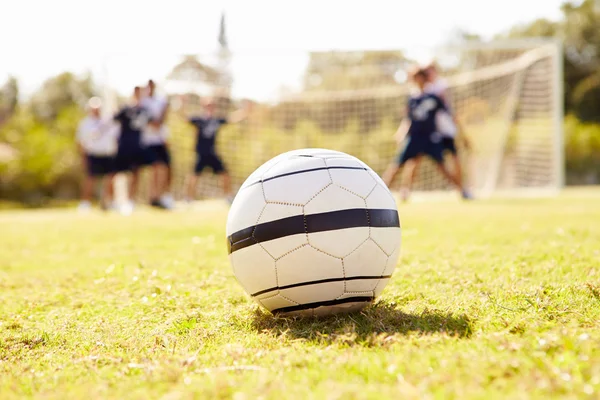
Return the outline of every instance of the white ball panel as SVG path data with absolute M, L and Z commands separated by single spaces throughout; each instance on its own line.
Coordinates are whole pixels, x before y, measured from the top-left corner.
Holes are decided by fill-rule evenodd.
M 389 282 L 390 278 L 385 278 L 380 280 L 374 291 L 374 293 L 376 297 L 380 295 L 383 291 Z
M 278 163 L 267 171 L 263 176 L 264 181 L 265 180 L 285 174 L 292 173 L 294 172 L 326 167 L 325 161 L 319 158 L 309 157 L 302 157 L 299 156 L 295 157 L 291 157 L 282 162 Z
M 308 241 L 310 245 L 330 255 L 341 258 L 349 254 L 369 238 L 369 227 L 360 227 L 356 228 L 350 228 L 338 230 L 312 233 L 308 233 Z
M 286 153 L 283 153 L 291 156 L 310 156 L 322 158 L 326 158 L 340 156 L 345 156 L 349 157 L 350 156 L 342 152 L 331 150 L 319 148 L 309 148 L 305 149 L 294 150 Z
M 401 229 L 398 227 L 372 227 L 370 233 L 371 239 L 379 245 L 387 255 L 391 255 L 394 250 L 400 246 L 401 240 Z
M 377 185 L 376 186 L 366 199 L 366 203 L 368 208 L 381 209 L 397 209 L 397 207 L 394 198 L 386 186 Z
M 277 286 L 277 280 L 275 270 L 275 260 L 258 245 L 253 245 L 233 252 L 230 256 L 235 276 L 249 294 L 255 293 L 263 290 Z
M 383 180 L 376 172 L 371 169 L 368 170 L 368 171 L 371 177 L 380 185 L 385 188 L 387 188 L 387 186 Z
M 228 236 L 242 229 L 256 225 L 257 222 L 266 204 L 263 194 L 261 184 L 256 184 L 238 192 L 238 193 L 233 202 L 229 211 L 226 227 L 226 233 Z
M 327 170 L 318 170 L 309 172 L 277 178 L 263 183 L 265 197 L 268 202 L 275 202 L 291 204 L 299 204 L 304 205 L 321 190 L 331 184 L 331 180 Z
M 371 296 L 373 291 L 379 282 L 379 279 L 375 280 L 354 280 L 346 282 L 346 287 L 345 292 L 348 293 L 355 292 L 353 293 L 360 292 L 371 292 Z
M 367 197 L 370 194 L 377 183 L 367 171 L 363 170 L 333 169 L 329 170 L 333 183 L 347 189 L 352 192 L 363 198 Z
M 281 161 L 288 157 L 283 154 L 278 156 L 271 159 L 263 164 L 252 173 L 245 181 L 242 185 L 240 190 L 243 189 L 249 185 L 262 180 L 263 175 L 271 168 Z
M 301 233 L 303 234 L 298 234 L 267 241 L 260 243 L 260 247 L 261 245 L 273 258 L 278 259 L 283 256 L 293 251 L 299 247 L 304 245 L 308 245 L 307 237 L 305 233 Z
M 279 295 L 275 295 L 264 299 L 258 300 L 266 309 L 270 311 L 281 308 L 294 306 L 298 304 L 285 298 Z
M 302 286 L 286 289 L 282 289 L 281 292 L 284 296 L 298 303 L 302 304 L 333 300 L 344 294 L 344 282 L 328 282 L 319 284 Z
M 365 242 L 357 249 L 343 259 L 344 263 L 345 277 L 357 276 L 381 276 L 387 264 L 388 257 L 371 239 Z
M 383 275 L 392 275 L 395 269 L 398 262 L 399 254 L 400 250 L 400 246 L 399 245 L 389 257 Z
M 327 255 L 309 246 L 305 246 L 276 261 L 279 286 L 284 286 L 299 283 L 332 278 L 339 278 L 344 276 L 341 260 Z
M 373 297 L 374 295 L 374 291 L 370 290 L 368 291 L 351 293 L 347 292 L 338 297 L 338 299 L 344 299 L 356 297 Z M 368 302 L 362 302 L 358 303 L 346 303 L 349 304 L 355 304 L 357 305 L 362 304 L 362 306 L 359 306 L 359 309 L 364 307 L 370 303 Z
M 329 186 L 306 204 L 304 208 L 304 213 L 307 215 L 347 209 L 361 208 L 365 208 L 365 201 L 359 197 L 335 185 Z
M 274 203 L 268 203 L 265 207 L 257 223 L 264 223 L 281 219 L 294 216 L 303 215 L 303 210 L 302 206 L 297 206 L 284 204 Z
M 328 167 L 342 167 L 361 168 L 365 167 L 356 159 L 347 155 L 346 157 L 334 158 L 329 158 L 325 160 Z

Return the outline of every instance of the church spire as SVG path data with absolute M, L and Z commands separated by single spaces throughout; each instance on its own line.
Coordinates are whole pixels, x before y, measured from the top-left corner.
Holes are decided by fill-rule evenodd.
M 220 26 L 218 41 L 221 47 L 221 48 L 226 49 L 228 48 L 228 43 L 226 35 L 225 13 L 224 11 L 223 11 L 221 15 Z

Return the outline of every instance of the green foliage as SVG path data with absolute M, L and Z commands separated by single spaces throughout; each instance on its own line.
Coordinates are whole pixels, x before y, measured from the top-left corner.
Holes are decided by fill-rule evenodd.
M 38 203 L 43 202 L 45 198 L 63 195 L 73 196 L 76 189 L 80 166 L 80 161 L 77 155 L 75 141 L 75 131 L 84 113 L 77 105 L 71 105 L 59 111 L 55 119 L 48 121 L 43 121 L 37 118 L 30 108 L 18 108 L 13 116 L 0 129 L 0 141 L 7 143 L 17 151 L 18 156 L 4 164 L 0 164 L 0 196 L 4 198 L 10 198 L 28 202 Z
M 589 76 L 579 82 L 573 92 L 573 106 L 575 114 L 582 122 L 600 122 L 600 73 L 596 73 Z
M 13 114 L 18 104 L 19 98 L 19 86 L 16 77 L 10 76 L 2 87 L 0 87 L 0 125 Z
M 60 114 L 63 109 L 70 107 L 74 105 L 84 106 L 88 99 L 95 94 L 92 81 L 90 76 L 80 78 L 70 72 L 66 72 L 58 75 L 47 80 L 37 92 L 31 97 L 30 104 L 33 113 L 37 118 L 46 121 L 50 121 L 56 118 Z
M 593 123 L 586 123 L 580 122 L 575 116 L 568 116 L 565 121 L 565 144 L 567 183 L 572 184 L 593 183 L 597 183 L 600 178 L 600 125 Z

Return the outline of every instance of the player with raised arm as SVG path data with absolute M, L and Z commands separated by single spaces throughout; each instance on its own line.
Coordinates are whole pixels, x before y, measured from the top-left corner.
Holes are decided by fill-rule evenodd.
M 116 144 L 118 132 L 115 125 L 110 121 L 106 121 L 101 118 L 102 101 L 97 97 L 93 97 L 87 103 L 88 116 L 81 121 L 77 131 L 76 138 L 86 174 L 82 182 L 81 202 L 78 210 L 85 211 L 90 210 L 92 193 L 97 180 L 101 179 L 103 188 L 100 203 L 102 209 L 108 209 L 112 207 L 112 177 L 114 169 L 114 158 L 117 148 Z
M 425 154 L 436 162 L 441 173 L 459 188 L 463 197 L 468 195 L 462 186 L 461 177 L 452 174 L 443 164 L 443 150 L 441 142 L 437 136 L 436 116 L 439 111 L 447 109 L 443 101 L 438 97 L 424 91 L 427 80 L 427 74 L 425 69 L 420 68 L 411 73 L 411 78 L 417 87 L 417 92 L 411 95 L 408 100 L 407 115 L 397 132 L 397 136 L 404 136 L 405 147 L 396 161 L 390 165 L 383 175 L 383 179 L 388 187 L 401 169 L 409 160 L 420 160 Z
M 196 140 L 196 162 L 194 168 L 193 175 L 188 179 L 187 196 L 187 200 L 191 201 L 195 198 L 195 194 L 199 175 L 207 166 L 212 169 L 214 173 L 220 175 L 222 182 L 223 191 L 229 202 L 233 201 L 233 196 L 230 176 L 216 149 L 216 140 L 220 127 L 226 124 L 239 122 L 246 118 L 248 110 L 247 107 L 234 112 L 227 118 L 223 118 L 215 116 L 215 102 L 211 99 L 206 99 L 203 104 L 204 112 L 203 116 L 192 117 L 187 120 L 196 128 L 197 139 Z
M 170 156 L 167 142 L 168 130 L 165 124 L 165 120 L 168 112 L 169 106 L 167 99 L 160 97 L 156 94 L 156 86 L 153 80 L 149 80 L 146 89 L 146 93 L 141 102 L 142 106 L 148 114 L 149 120 L 142 133 L 141 142 L 146 154 L 146 162 L 152 166 L 152 181 L 150 199 L 150 204 L 155 207 L 170 209 L 173 205 L 173 200 L 169 193 L 170 181 Z
M 149 118 L 145 109 L 141 106 L 142 92 L 141 87 L 135 86 L 132 98 L 132 103 L 123 107 L 114 117 L 115 121 L 120 122 L 120 133 L 118 143 L 118 149 L 115 161 L 115 171 L 119 173 L 131 173 L 131 179 L 129 180 L 128 191 L 129 198 L 127 203 L 121 211 L 126 214 L 132 213 L 134 205 L 133 200 L 137 193 L 140 173 L 140 169 L 147 164 L 146 155 L 141 144 L 141 138 L 142 132 L 146 126 Z

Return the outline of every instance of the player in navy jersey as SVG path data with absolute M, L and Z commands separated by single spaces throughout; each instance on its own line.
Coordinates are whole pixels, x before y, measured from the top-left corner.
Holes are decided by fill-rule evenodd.
M 443 152 L 448 153 L 455 175 L 462 177 L 462 170 L 456 146 L 456 139 L 461 137 L 463 146 L 468 151 L 470 147 L 470 143 L 465 134 L 464 129 L 461 129 L 459 122 L 454 114 L 447 109 L 447 112 L 438 112 L 436 116 L 436 125 L 437 131 L 441 136 L 441 140 Z M 435 63 L 430 63 L 425 69 L 427 76 L 427 83 L 424 89 L 425 92 L 433 94 L 440 98 L 449 109 L 447 93 L 448 86 L 445 80 L 440 77 L 438 73 L 438 69 Z M 404 167 L 409 169 L 407 186 L 410 187 L 415 178 L 420 162 L 415 160 Z M 402 194 L 405 200 L 408 196 L 410 191 L 406 191 Z M 468 198 L 471 195 L 467 192 L 465 192 Z
M 131 178 L 129 184 L 128 192 L 130 200 L 125 211 L 129 212 L 133 206 L 133 200 L 137 192 L 140 169 L 147 164 L 147 158 L 141 144 L 141 135 L 148 122 L 149 117 L 146 111 L 141 105 L 141 88 L 136 86 L 133 93 L 132 104 L 125 106 L 114 116 L 115 121 L 119 122 L 120 126 L 120 133 L 118 143 L 118 149 L 115 161 L 115 168 L 116 172 L 127 172 L 131 173 Z
M 426 70 L 420 68 L 413 72 L 411 77 L 417 88 L 417 92 L 410 96 L 408 100 L 407 115 L 396 134 L 404 135 L 404 149 L 399 155 L 397 161 L 391 164 L 383 175 L 384 182 L 389 186 L 405 163 L 412 159 L 417 161 L 425 155 L 430 157 L 436 162 L 441 173 L 461 190 L 463 198 L 470 198 L 469 194 L 462 187 L 461 178 L 452 174 L 443 164 L 443 149 L 440 136 L 437 132 L 436 121 L 437 112 L 448 110 L 443 101 L 437 96 L 424 91 L 427 80 Z
M 208 167 L 216 174 L 221 176 L 222 184 L 224 193 L 230 202 L 233 200 L 230 176 L 221 158 L 216 149 L 216 139 L 221 126 L 230 123 L 236 123 L 241 121 L 246 118 L 247 112 L 247 108 L 242 109 L 235 112 L 228 118 L 218 117 L 215 113 L 215 105 L 213 100 L 208 99 L 204 103 L 204 115 L 190 118 L 188 120 L 196 129 L 196 159 L 193 174 L 188 181 L 187 196 L 187 200 L 190 201 L 194 199 L 197 185 L 198 177 L 203 170 Z

